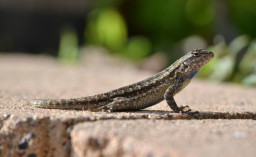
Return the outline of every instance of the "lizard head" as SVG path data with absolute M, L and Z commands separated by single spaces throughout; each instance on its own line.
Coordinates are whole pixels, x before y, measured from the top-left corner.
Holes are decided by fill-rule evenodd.
M 183 67 L 186 69 L 183 69 L 188 76 L 189 78 L 193 78 L 194 75 L 210 61 L 212 60 L 214 56 L 213 52 L 204 50 L 205 49 L 194 49 L 186 55 L 184 56 L 183 65 Z

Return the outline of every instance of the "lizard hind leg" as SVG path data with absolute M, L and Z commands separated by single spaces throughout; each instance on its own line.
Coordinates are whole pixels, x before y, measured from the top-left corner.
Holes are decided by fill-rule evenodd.
M 128 99 L 124 97 L 117 97 L 113 99 L 113 101 L 105 105 L 95 109 L 98 111 L 106 111 L 110 112 L 117 111 L 124 111 L 132 109 L 131 106 L 132 102 L 131 99 Z

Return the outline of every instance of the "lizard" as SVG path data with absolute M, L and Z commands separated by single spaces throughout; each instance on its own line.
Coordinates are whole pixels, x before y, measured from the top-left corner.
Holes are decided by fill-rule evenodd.
M 74 109 L 78 110 L 101 111 L 106 111 L 110 112 L 117 111 L 134 111 L 146 108 L 154 105 L 164 100 L 165 99 L 168 105 L 173 111 L 177 113 L 182 112 L 188 112 L 192 110 L 189 109 L 188 111 L 183 110 L 189 106 L 184 106 L 178 107 L 174 99 L 174 96 L 187 86 L 191 80 L 198 72 L 202 68 L 214 57 L 214 53 L 203 49 L 194 49 L 176 61 L 170 66 L 157 74 L 151 77 L 136 83 L 126 86 L 104 93 L 86 97 L 67 99 L 37 99 L 30 101 L 30 104 L 35 107 L 41 108 L 54 109 Z

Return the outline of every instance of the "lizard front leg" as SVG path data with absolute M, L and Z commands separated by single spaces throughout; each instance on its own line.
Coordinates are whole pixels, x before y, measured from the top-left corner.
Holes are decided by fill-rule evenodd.
M 178 113 L 181 112 L 179 111 L 184 112 L 183 110 L 186 108 L 188 108 L 190 107 L 186 105 L 187 106 L 184 106 L 178 107 L 174 99 L 174 97 L 173 97 L 176 90 L 172 87 L 174 86 L 170 86 L 166 91 L 164 95 L 164 99 L 166 100 L 168 105 L 174 112 Z M 192 110 L 189 109 L 188 111 L 188 112 Z

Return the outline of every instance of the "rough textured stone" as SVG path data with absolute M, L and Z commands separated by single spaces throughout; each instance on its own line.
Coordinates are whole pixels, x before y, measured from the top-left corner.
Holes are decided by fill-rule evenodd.
M 168 156 L 208 156 L 212 157 L 221 156 L 231 156 L 235 157 L 244 156 L 255 156 L 256 132 L 256 121 L 249 120 L 235 120 L 231 121 L 227 120 L 203 120 L 199 121 L 195 120 L 185 121 L 168 121 L 158 120 L 154 121 L 150 120 L 128 120 L 124 121 L 118 120 L 114 120 L 110 121 L 99 121 L 92 123 L 86 122 L 76 125 L 71 133 L 72 144 L 73 146 L 72 155 L 76 157 L 93 156 L 105 156 L 112 157 L 125 156 L 129 157 Z

